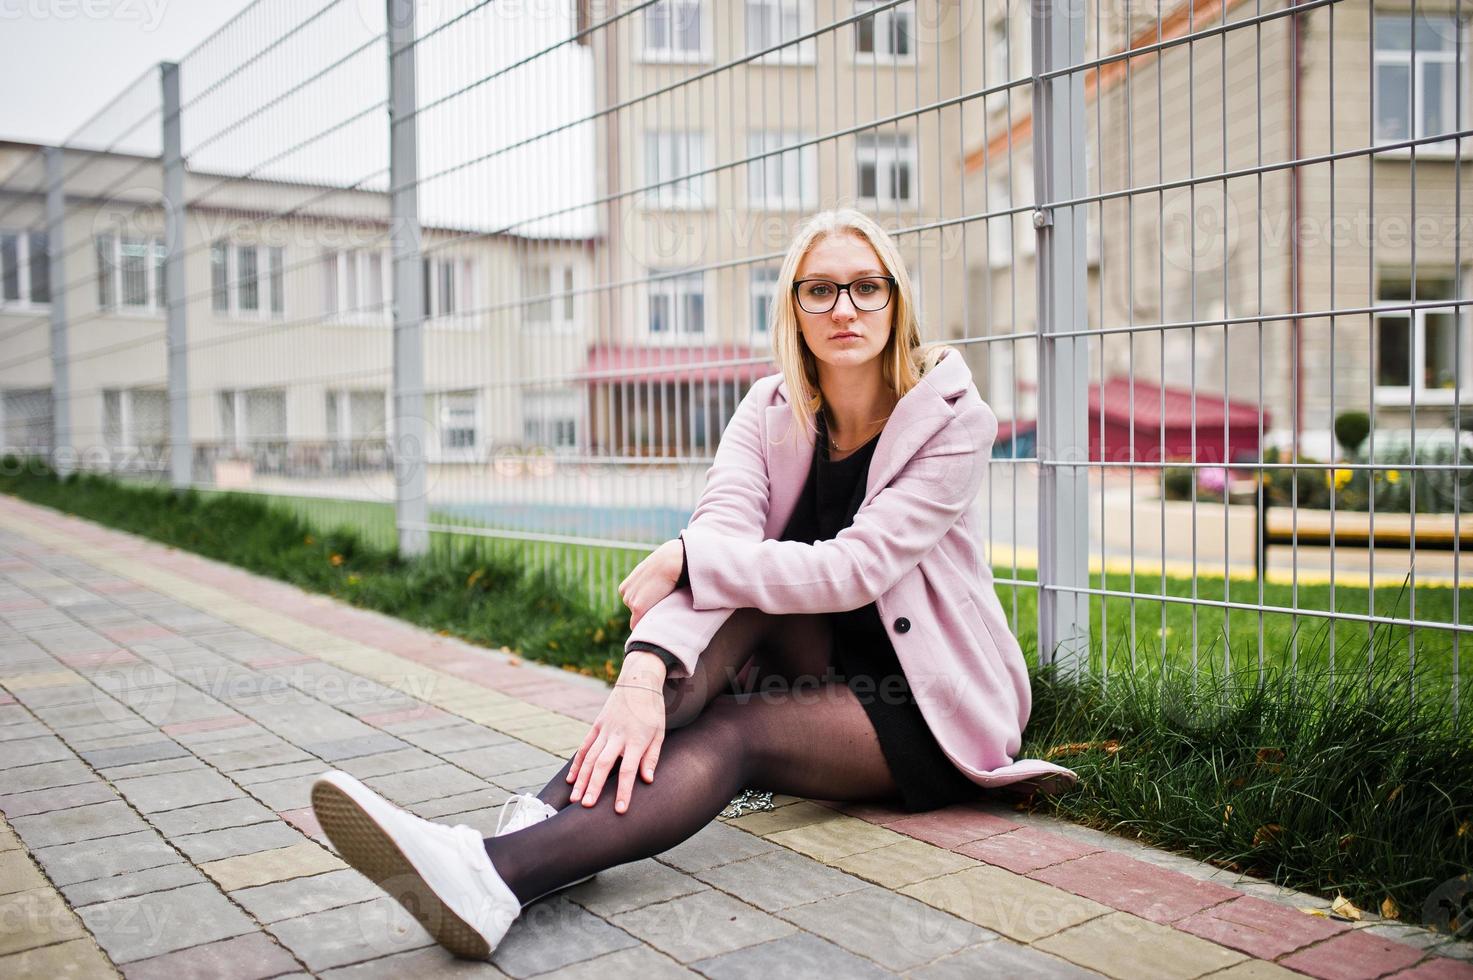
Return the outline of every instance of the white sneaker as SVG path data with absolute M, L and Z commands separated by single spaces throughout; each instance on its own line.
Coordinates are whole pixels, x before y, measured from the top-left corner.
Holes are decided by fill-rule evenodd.
M 457 956 L 486 959 L 521 912 L 522 905 L 491 864 L 480 833 L 465 824 L 451 827 L 427 821 L 393 805 L 348 774 L 334 769 L 317 778 L 312 787 L 312 804 L 317 820 L 341 857 L 396 899 L 442 945 Z
M 557 809 L 531 794 L 513 794 L 505 801 L 493 836 L 502 836 L 526 828 L 549 818 L 557 813 Z M 532 900 L 534 902 L 545 896 L 593 879 L 594 875 L 589 875 L 565 885 L 555 888 Z

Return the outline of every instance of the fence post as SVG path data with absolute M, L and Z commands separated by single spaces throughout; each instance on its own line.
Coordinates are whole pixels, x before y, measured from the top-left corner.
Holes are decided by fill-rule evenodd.
M 50 318 L 50 342 L 52 377 L 52 469 L 58 476 L 66 476 L 76 468 L 70 420 L 70 397 L 68 327 L 66 312 L 66 293 L 64 224 L 66 212 L 64 178 L 64 152 L 60 146 L 47 146 L 44 151 L 47 187 L 46 208 Z
M 167 377 L 169 410 L 170 484 L 177 490 L 187 489 L 193 484 L 193 449 L 189 434 L 188 350 L 185 267 L 185 198 L 184 183 L 185 165 L 181 145 L 179 66 L 175 63 L 160 63 L 162 94 L 162 119 L 163 205 L 165 221 L 165 254 Z
M 393 268 L 393 372 L 394 436 L 392 450 L 395 481 L 396 521 L 400 553 L 406 557 L 426 554 L 429 544 L 425 449 L 427 436 L 424 403 L 423 322 L 425 301 L 421 271 L 421 231 L 418 212 L 415 15 L 415 0 L 386 0 L 389 49 L 390 231 Z
M 1086 194 L 1084 78 L 1079 72 L 1039 77 L 1083 62 L 1085 49 L 1085 17 L 1081 0 L 1040 0 L 1032 8 L 1034 142 L 1033 162 L 1036 209 L 1032 218 L 1037 236 L 1037 326 L 1039 350 L 1038 450 L 1039 465 L 1039 654 L 1042 662 L 1057 664 L 1060 675 L 1078 675 L 1089 667 L 1089 597 L 1073 590 L 1088 587 L 1089 510 L 1088 465 L 1088 343 L 1083 336 L 1056 336 L 1087 325 L 1086 204 L 1052 207 L 1054 201 L 1076 199 Z

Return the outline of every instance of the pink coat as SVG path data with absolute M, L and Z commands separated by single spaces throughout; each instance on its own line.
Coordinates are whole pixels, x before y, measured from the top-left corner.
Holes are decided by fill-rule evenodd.
M 979 493 L 997 429 L 996 417 L 979 395 L 964 357 L 951 348 L 920 382 L 901 398 L 880 436 L 869 469 L 865 497 L 851 524 L 831 539 L 808 543 L 778 540 L 794 509 L 813 459 L 813 437 L 784 438 L 794 424 L 781 373 L 755 381 L 723 433 L 701 498 L 684 532 L 689 582 L 647 610 L 628 640 L 659 644 L 680 660 L 669 676 L 686 676 L 727 617 L 737 608 L 754 607 L 776 615 L 850 610 L 874 601 L 923 715 L 946 755 L 973 781 L 988 788 L 1032 779 L 1047 792 L 1075 783 L 1073 771 L 1042 760 L 1014 760 L 1032 706 L 1026 661 L 1007 623 L 981 549 Z

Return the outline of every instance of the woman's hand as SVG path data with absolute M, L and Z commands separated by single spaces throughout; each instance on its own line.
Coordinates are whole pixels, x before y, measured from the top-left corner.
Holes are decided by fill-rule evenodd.
M 635 627 L 646 611 L 671 593 L 679 579 L 684 559 L 683 542 L 678 538 L 667 542 L 656 549 L 636 566 L 618 587 L 619 595 L 631 612 L 631 630 Z
M 620 762 L 615 805 L 616 813 L 627 812 L 637 772 L 648 783 L 652 782 L 665 734 L 666 715 L 663 690 L 666 671 L 664 663 L 656 654 L 637 650 L 628 655 L 612 692 L 572 760 L 566 780 L 575 784 L 569 801 L 591 807 L 596 804 L 606 780 L 616 761 Z

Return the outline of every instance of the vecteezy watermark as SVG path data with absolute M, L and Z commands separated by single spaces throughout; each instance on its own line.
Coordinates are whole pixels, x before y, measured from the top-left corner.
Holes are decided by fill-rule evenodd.
M 0 20 L 29 21 L 56 20 L 66 22 L 78 20 L 107 20 L 139 22 L 142 30 L 150 32 L 158 28 L 168 0 L 0 0 Z

